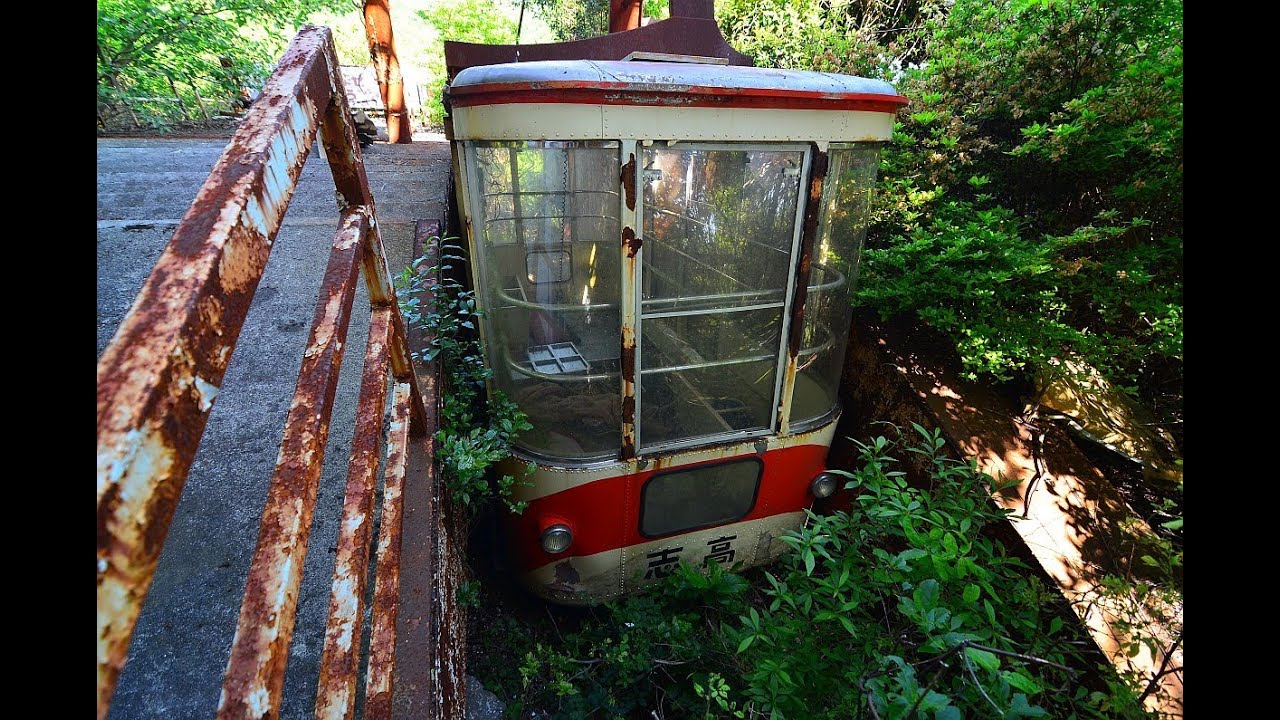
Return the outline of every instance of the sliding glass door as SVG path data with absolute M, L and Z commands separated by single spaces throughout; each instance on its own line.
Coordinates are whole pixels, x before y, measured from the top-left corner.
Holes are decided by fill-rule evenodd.
M 784 342 L 787 332 L 801 217 L 802 179 L 808 175 L 808 152 L 805 145 L 655 145 L 643 150 L 642 175 L 643 255 L 639 293 L 640 380 L 639 443 L 641 451 L 707 443 L 720 437 L 751 437 L 776 430 Z

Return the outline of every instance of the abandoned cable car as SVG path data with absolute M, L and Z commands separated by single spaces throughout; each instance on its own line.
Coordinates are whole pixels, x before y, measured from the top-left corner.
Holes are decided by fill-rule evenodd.
M 531 61 L 465 68 L 447 86 L 459 208 L 466 229 L 472 279 L 483 314 L 479 328 L 496 387 L 515 400 L 533 423 L 504 472 L 532 462 L 531 484 L 516 493 L 530 504 L 521 516 L 510 515 L 508 534 L 524 586 L 548 601 L 592 605 L 669 576 L 678 562 L 759 565 L 786 549 L 778 536 L 803 524 L 805 508 L 836 490 L 838 478 L 823 472 L 840 410 L 837 394 L 851 314 L 850 303 L 881 144 L 890 138 L 895 112 L 907 103 L 888 83 L 850 76 L 727 65 L 712 58 L 668 58 L 664 61 Z

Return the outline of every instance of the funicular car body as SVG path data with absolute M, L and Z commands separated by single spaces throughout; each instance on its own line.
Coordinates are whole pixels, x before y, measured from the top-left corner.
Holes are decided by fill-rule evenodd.
M 516 494 L 530 503 L 522 515 L 511 515 L 507 533 L 524 585 L 558 604 L 594 604 L 669 576 L 679 561 L 750 566 L 770 561 L 786 548 L 778 536 L 802 525 L 806 508 L 837 485 L 823 470 L 840 411 L 837 395 L 860 251 L 881 143 L 890 139 L 895 112 L 906 103 L 888 83 L 834 74 L 733 66 L 711 57 L 652 60 L 554 60 L 479 65 L 460 71 L 447 87 L 459 209 L 466 236 L 492 385 L 516 401 L 532 423 L 505 472 L 532 463 L 531 483 Z

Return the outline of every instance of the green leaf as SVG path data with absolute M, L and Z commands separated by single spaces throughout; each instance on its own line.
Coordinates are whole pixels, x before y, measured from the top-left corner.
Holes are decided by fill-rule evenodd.
M 972 604 L 976 602 L 980 596 L 981 589 L 976 585 L 970 584 L 965 587 L 963 594 L 963 601 L 968 604 Z
M 1044 717 L 1049 714 L 1041 708 L 1029 704 L 1026 695 L 1019 693 L 1014 695 L 1009 711 L 1003 716 L 1007 719 L 1014 718 L 1029 718 Z
M 970 660 L 980 667 L 989 671 L 994 672 L 998 670 L 1000 662 L 998 657 L 993 653 L 983 650 L 971 647 L 966 647 L 964 652 Z
M 840 615 L 839 620 L 849 634 L 856 637 L 858 634 L 853 624 L 849 618 L 843 615 Z
M 895 567 L 907 567 L 907 561 L 912 560 L 926 556 L 929 553 L 920 549 L 912 548 L 899 553 L 894 560 Z
M 1043 689 L 1031 678 L 1018 672 L 1004 671 L 1000 674 L 1011 686 L 1028 694 L 1033 695 L 1040 692 Z
M 936 580 L 929 578 L 920 583 L 914 591 L 912 597 L 916 606 L 923 611 L 927 611 L 936 607 L 939 596 L 939 585 Z
M 954 536 L 948 533 L 943 536 L 942 542 L 943 548 L 947 555 L 952 557 L 956 555 L 958 551 L 957 543 Z

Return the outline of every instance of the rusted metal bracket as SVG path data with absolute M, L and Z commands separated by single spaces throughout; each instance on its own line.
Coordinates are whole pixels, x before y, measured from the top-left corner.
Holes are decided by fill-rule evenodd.
M 542 44 L 498 45 L 445 41 L 446 70 L 449 81 L 467 67 L 513 62 L 526 62 L 544 60 L 621 60 L 635 52 L 704 56 L 724 59 L 731 65 L 753 65 L 752 59 L 730 47 L 715 20 L 712 0 L 670 0 L 671 18 L 632 29 L 622 27 L 631 23 L 629 10 L 622 10 L 617 26 L 611 23 L 611 27 L 622 31 L 583 40 Z M 639 10 L 637 6 L 635 22 L 639 22 Z M 630 3 L 624 1 L 619 4 L 625 7 Z

